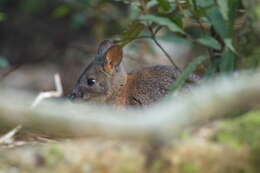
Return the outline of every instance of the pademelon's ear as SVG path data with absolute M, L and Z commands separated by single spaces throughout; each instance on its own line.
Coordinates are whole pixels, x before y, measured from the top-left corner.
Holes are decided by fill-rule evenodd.
M 123 56 L 123 52 L 121 47 L 117 45 L 114 45 L 110 47 L 107 51 L 104 58 L 105 58 L 105 60 L 104 67 L 105 71 L 110 72 L 112 72 L 116 66 L 118 66 L 121 62 Z
M 105 54 L 109 48 L 113 46 L 114 44 L 109 40 L 103 40 L 99 45 L 97 53 L 97 55 L 101 56 Z

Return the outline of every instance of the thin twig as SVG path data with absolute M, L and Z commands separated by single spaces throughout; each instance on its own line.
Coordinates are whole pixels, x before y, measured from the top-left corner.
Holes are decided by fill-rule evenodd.
M 163 27 L 162 26 L 158 26 L 155 30 L 153 35 L 156 35 Z
M 14 136 L 22 127 L 23 126 L 19 125 L 13 129 L 1 137 L 0 138 L 0 144 L 11 144 L 14 140 L 13 138 Z
M 170 55 L 168 53 L 161 45 L 156 38 L 156 34 L 161 28 L 158 29 L 158 27 L 155 32 L 153 30 L 151 26 L 148 26 L 148 28 L 152 35 L 151 34 L 151 38 L 154 42 L 161 50 L 172 64 L 177 70 L 181 72 L 181 70 L 179 68 L 172 59 Z

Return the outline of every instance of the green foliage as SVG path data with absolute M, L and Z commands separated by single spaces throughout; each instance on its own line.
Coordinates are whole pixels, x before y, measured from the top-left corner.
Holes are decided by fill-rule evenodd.
M 195 59 L 189 64 L 188 65 L 183 71 L 182 73 L 177 79 L 172 88 L 173 92 L 174 91 L 182 87 L 185 82 L 189 77 L 192 73 L 193 72 L 194 72 L 196 68 L 200 65 L 206 60 L 210 57 L 207 56 L 200 56 Z
M 89 0 L 72 0 L 74 1 L 67 0 L 63 1 L 55 0 L 23 0 L 19 1 L 11 0 L 0 0 L 0 22 L 4 21 L 7 17 L 10 10 L 11 12 L 15 11 L 17 15 L 18 14 L 25 14 L 24 19 L 29 18 L 28 16 L 34 17 L 43 16 L 46 18 L 60 20 L 64 20 L 64 19 L 69 21 L 72 27 L 76 29 L 80 29 L 89 25 L 88 20 L 93 20 L 98 23 L 101 19 L 105 24 L 105 20 L 109 17 L 119 19 L 118 21 L 122 21 L 124 11 L 116 7 L 116 8 L 112 7 L 118 5 L 114 1 L 111 7 L 109 1 L 105 0 L 97 0 L 93 1 Z M 108 16 L 104 13 L 107 7 L 108 5 L 109 10 L 113 10 L 108 14 L 112 16 Z M 20 16 L 18 15 L 14 17 L 15 20 L 20 21 Z M 120 23 L 117 24 L 120 26 Z
M 123 47 L 124 46 L 136 38 L 144 28 L 144 25 L 141 23 L 135 21 L 129 25 L 126 31 L 122 34 L 122 39 L 121 37 L 120 45 Z
M 65 4 L 63 5 L 61 5 L 54 9 L 53 14 L 55 17 L 63 17 L 69 15 L 71 13 L 72 9 L 71 7 Z
M 2 12 L 0 12 L 0 23 L 6 20 L 6 14 Z
M 36 14 L 40 12 L 42 9 L 43 11 L 45 6 L 46 8 L 47 3 L 46 1 L 36 0 L 24 0 L 20 2 L 19 6 L 21 11 L 31 14 Z
M 0 68 L 7 67 L 9 64 L 5 58 L 1 56 L 0 57 Z
M 206 17 L 211 25 L 213 26 L 216 31 L 223 39 L 231 37 L 230 36 L 230 31 L 226 23 L 225 22 L 224 18 L 221 13 L 219 8 L 216 6 L 214 6 L 210 8 L 206 11 Z
M 54 145 L 50 147 L 48 151 L 46 151 L 47 164 L 47 165 L 51 167 L 55 167 L 56 166 L 64 161 L 64 153 L 60 150 L 58 146 Z
M 180 166 L 180 172 L 183 173 L 200 173 L 201 171 L 200 172 L 200 167 L 194 163 L 182 163 Z
M 253 166 L 254 164 L 254 170 L 248 171 L 251 172 L 259 172 L 260 170 L 259 161 L 260 163 L 260 111 L 256 111 L 254 112 L 250 112 L 245 115 L 235 119 L 223 121 L 215 137 L 215 140 L 223 144 L 226 144 L 233 148 L 238 149 L 245 147 L 249 149 L 251 153 L 250 155 L 250 159 L 252 163 Z
M 155 23 L 159 25 L 168 27 L 169 30 L 173 32 L 177 32 L 184 33 L 183 29 L 178 26 L 179 25 L 169 19 L 164 17 L 160 17 L 152 15 L 144 15 L 139 18 L 142 20 L 147 20 Z
M 237 18 L 238 10 L 241 6 L 241 0 L 150 0 L 116 0 L 112 1 L 104 0 L 78 0 L 68 1 L 48 0 L 44 1 L 38 0 L 25 0 L 21 1 L 3 0 L 0 3 L 0 22 L 4 22 L 9 19 L 9 15 L 8 11 L 10 2 L 14 3 L 16 7 L 12 10 L 19 12 L 34 16 L 41 16 L 48 15 L 55 20 L 68 20 L 73 29 L 90 29 L 90 34 L 94 32 L 96 37 L 100 39 L 110 36 L 106 35 L 110 30 L 110 35 L 117 34 L 124 29 L 118 42 L 122 47 L 136 39 L 145 38 L 156 39 L 156 33 L 163 27 L 165 35 L 169 35 L 173 34 L 181 40 L 185 40 L 194 44 L 198 44 L 208 50 L 208 58 L 206 70 L 204 70 L 205 76 L 210 76 L 220 72 L 230 72 L 236 69 L 238 51 L 235 49 L 234 42 L 235 33 L 234 24 Z M 213 49 L 220 52 L 220 59 L 212 55 Z M 202 64 L 192 65 L 192 71 Z M 189 76 L 185 73 L 179 81 L 186 80 L 184 76 Z M 196 27 L 190 26 L 189 23 L 197 23 Z M 212 34 L 211 30 L 215 31 L 215 34 Z M 18 17 L 14 18 L 19 21 Z M 201 60 L 201 57 L 196 58 Z
M 172 8 L 171 7 L 170 3 L 166 0 L 157 0 L 161 7 L 164 11 L 168 11 Z
M 226 52 L 225 50 L 220 60 L 221 64 L 220 62 L 220 71 L 223 72 L 232 72 L 234 69 L 234 65 L 235 57 L 231 50 L 227 49 Z
M 221 46 L 217 40 L 216 40 L 212 37 L 208 36 L 204 36 L 204 37 L 198 39 L 197 41 L 203 45 L 204 45 L 210 48 L 217 49 L 221 49 Z
M 251 146 L 260 147 L 260 112 L 258 111 L 254 111 L 256 112 L 251 112 L 238 118 L 234 119 L 227 120 L 223 122 L 222 123 L 220 128 L 216 136 L 216 140 L 222 143 L 228 144 L 229 145 L 233 147 L 240 147 L 243 145 L 247 145 Z
M 219 0 L 217 1 L 219 8 L 220 6 L 220 11 L 222 15 L 225 20 L 228 20 L 229 16 L 228 15 L 229 12 L 228 1 L 224 0 Z
M 155 39 L 157 30 L 163 28 L 167 29 L 167 34 L 174 33 L 177 37 L 190 41 L 194 44 L 199 44 L 208 49 L 208 55 L 196 58 L 193 62 L 184 69 L 183 73 L 177 81 L 173 89 L 179 88 L 186 81 L 190 74 L 192 72 L 202 65 L 205 59 L 210 59 L 207 62 L 207 67 L 205 70 L 205 76 L 208 77 L 213 75 L 218 72 L 225 73 L 234 71 L 236 67 L 236 59 L 238 53 L 234 46 L 235 28 L 234 24 L 236 20 L 237 13 L 241 3 L 240 0 L 234 0 L 230 1 L 224 0 L 181 0 L 159 0 L 141 1 L 136 0 L 134 1 L 127 1 L 128 4 L 133 4 L 139 11 L 138 15 L 134 14 L 136 18 L 131 20 L 138 23 L 142 23 L 146 26 L 141 29 L 146 32 L 142 32 L 140 27 L 132 25 L 128 29 L 128 33 L 134 33 L 128 41 L 128 43 L 135 38 L 141 38 L 144 36 L 140 33 L 150 33 L 150 35 L 145 35 L 144 38 L 148 38 Z M 199 28 L 199 33 L 193 34 L 187 30 L 188 28 L 184 25 L 188 21 L 192 21 L 196 23 Z M 220 54 L 217 59 L 212 53 L 217 50 Z M 122 36 L 123 40 L 125 40 L 126 35 L 125 32 Z M 205 24 L 211 27 L 209 28 L 204 28 Z M 138 30 L 138 34 L 134 31 Z

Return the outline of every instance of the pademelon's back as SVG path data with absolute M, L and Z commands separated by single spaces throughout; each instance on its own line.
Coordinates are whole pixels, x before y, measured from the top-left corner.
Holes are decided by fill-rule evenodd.
M 129 79 L 128 94 L 129 92 L 128 100 L 128 104 L 131 105 L 148 105 L 157 101 L 161 99 L 165 96 L 166 96 L 172 86 L 180 74 L 180 72 L 174 67 L 172 66 L 158 65 L 156 66 L 148 67 L 136 72 L 129 73 Z M 193 83 L 200 79 L 195 75 L 193 75 L 189 77 L 189 78 L 186 85 Z

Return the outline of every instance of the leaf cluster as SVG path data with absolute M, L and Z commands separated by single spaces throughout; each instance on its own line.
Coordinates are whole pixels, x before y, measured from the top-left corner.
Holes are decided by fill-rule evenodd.
M 182 86 L 182 85 L 189 76 L 192 73 L 198 69 L 203 69 L 203 76 L 208 77 L 215 75 L 217 73 L 226 73 L 234 71 L 236 68 L 236 62 L 238 55 L 238 53 L 234 45 L 236 29 L 234 25 L 239 14 L 239 9 L 243 8 L 241 4 L 240 0 L 142 0 L 128 1 L 124 0 L 123 2 L 128 3 L 134 10 L 135 16 L 132 20 L 132 22 L 126 30 L 121 36 L 121 40 L 119 41 L 123 46 L 136 39 L 151 39 L 156 41 L 156 33 L 162 29 L 166 30 L 168 34 L 173 34 L 177 37 L 188 41 L 194 44 L 198 44 L 207 49 L 207 53 L 203 56 L 199 56 L 184 69 L 183 73 L 177 81 L 179 81 L 173 88 L 177 89 Z M 195 34 L 188 31 L 191 26 L 195 26 L 199 32 Z

